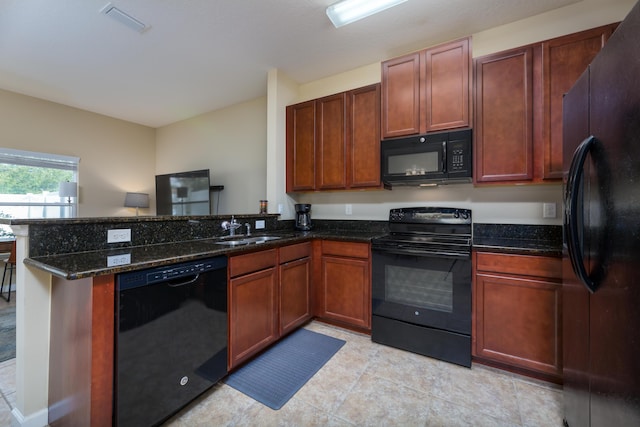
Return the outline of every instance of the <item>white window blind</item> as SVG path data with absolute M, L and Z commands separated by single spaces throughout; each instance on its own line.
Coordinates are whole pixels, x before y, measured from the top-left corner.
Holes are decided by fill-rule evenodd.
M 19 150 L 4 148 L 0 148 L 0 163 L 13 164 L 18 165 L 38 167 L 58 169 L 77 171 L 79 161 L 79 157 L 66 156 L 62 155 L 35 152 Z

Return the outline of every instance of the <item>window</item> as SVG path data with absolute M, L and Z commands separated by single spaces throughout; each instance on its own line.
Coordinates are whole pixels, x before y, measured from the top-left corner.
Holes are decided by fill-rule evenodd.
M 77 182 L 77 178 L 79 158 L 59 155 L 18 150 L 4 148 L 0 148 L 0 217 L 7 218 L 62 218 L 75 216 L 77 197 L 67 198 L 61 197 L 58 192 L 61 182 Z M 8 226 L 0 231 L 0 237 L 11 231 Z

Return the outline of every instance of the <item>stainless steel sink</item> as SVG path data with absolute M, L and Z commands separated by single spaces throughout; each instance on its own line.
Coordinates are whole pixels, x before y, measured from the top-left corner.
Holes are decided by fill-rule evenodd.
M 234 239 L 227 237 L 220 240 L 212 242 L 219 245 L 234 246 L 254 244 L 259 244 L 274 240 L 282 238 L 278 236 L 258 236 L 252 237 L 243 236 Z

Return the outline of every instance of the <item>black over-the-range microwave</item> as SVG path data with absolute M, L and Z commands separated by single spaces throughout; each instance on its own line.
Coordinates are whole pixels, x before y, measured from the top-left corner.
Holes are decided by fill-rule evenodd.
M 472 133 L 471 128 L 453 131 L 382 140 L 381 144 L 381 177 L 385 187 L 403 186 L 434 186 L 439 184 L 462 183 L 472 182 Z

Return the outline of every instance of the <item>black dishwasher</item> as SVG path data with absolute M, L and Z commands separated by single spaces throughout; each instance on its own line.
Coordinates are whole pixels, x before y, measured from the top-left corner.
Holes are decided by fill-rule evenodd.
M 118 426 L 151 426 L 160 424 L 214 384 L 227 374 L 227 257 L 212 258 L 119 274 L 117 278 L 115 361 L 115 382 L 114 417 Z

